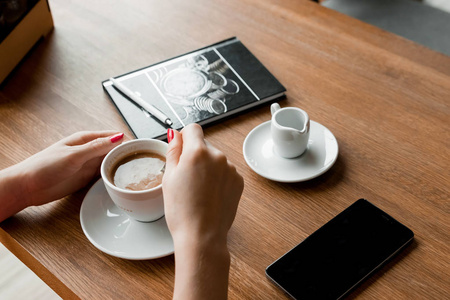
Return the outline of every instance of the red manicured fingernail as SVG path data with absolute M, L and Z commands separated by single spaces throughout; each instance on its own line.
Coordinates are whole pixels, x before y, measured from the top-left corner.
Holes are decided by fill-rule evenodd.
M 168 143 L 170 143 L 174 137 L 174 133 L 172 129 L 170 127 L 167 131 L 167 135 Z
M 115 143 L 122 139 L 124 135 L 124 133 L 119 133 L 117 134 L 116 134 L 110 137 L 111 142 L 114 143 Z

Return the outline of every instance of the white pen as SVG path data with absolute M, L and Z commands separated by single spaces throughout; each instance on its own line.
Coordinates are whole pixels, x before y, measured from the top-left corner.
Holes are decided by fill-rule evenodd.
M 154 106 L 146 102 L 114 78 L 113 78 L 108 79 L 112 82 L 114 87 L 124 94 L 133 101 L 147 111 L 153 116 L 155 117 L 165 124 L 171 126 L 173 123 L 169 117 L 168 117 L 158 109 Z

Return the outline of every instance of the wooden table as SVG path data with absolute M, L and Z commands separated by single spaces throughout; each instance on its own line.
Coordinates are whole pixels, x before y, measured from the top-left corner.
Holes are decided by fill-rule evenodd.
M 205 129 L 206 138 L 226 154 L 244 177 L 246 185 L 234 225 L 229 233 L 229 246 L 232 257 L 229 290 L 229 299 L 274 299 L 286 296 L 266 278 L 264 271 L 267 266 L 357 199 L 365 197 L 415 231 L 415 240 L 409 248 L 353 292 L 349 298 L 376 299 L 445 299 L 450 293 L 449 183 L 450 179 L 450 58 L 398 37 L 305 0 L 160 1 L 156 0 L 112 1 L 72 1 L 50 0 L 56 29 L 33 50 L 7 81 L 0 92 L 0 167 L 4 168 L 20 161 L 75 131 L 84 130 L 113 129 L 124 131 L 127 139 L 133 139 L 131 133 L 102 89 L 102 80 L 205 46 L 232 36 L 238 36 L 247 46 L 287 88 L 287 99 L 280 102 L 281 106 L 297 106 L 307 111 L 312 119 L 328 127 L 338 139 L 340 153 L 337 162 L 326 174 L 308 182 L 289 184 L 273 182 L 257 175 L 245 163 L 241 147 L 245 137 L 254 127 L 270 118 L 269 107 L 265 106 Z M 174 256 L 149 261 L 128 261 L 104 254 L 89 243 L 80 226 L 79 211 L 88 187 L 66 198 L 44 206 L 29 208 L 0 224 L 1 241 L 34 270 L 54 289 L 65 298 L 100 299 L 110 298 L 167 299 L 172 295 L 174 272 Z

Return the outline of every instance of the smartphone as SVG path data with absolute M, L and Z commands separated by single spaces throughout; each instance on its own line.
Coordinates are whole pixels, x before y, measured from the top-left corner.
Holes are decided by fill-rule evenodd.
M 360 199 L 346 209 L 320 228 L 291 250 L 267 267 L 266 275 L 289 295 L 295 299 L 340 299 L 347 295 L 351 290 L 412 241 L 414 236 L 413 232 L 383 211 L 364 199 Z

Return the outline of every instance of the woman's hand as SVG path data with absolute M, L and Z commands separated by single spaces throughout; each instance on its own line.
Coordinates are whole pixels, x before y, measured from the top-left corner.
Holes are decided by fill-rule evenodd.
M 97 131 L 95 132 L 79 132 L 65 138 L 18 164 L 0 171 L 0 191 L 2 195 L 0 204 L 7 209 L 0 211 L 0 222 L 4 219 L 31 205 L 41 205 L 59 199 L 76 191 L 88 184 L 99 172 L 101 161 L 108 152 L 120 143 L 124 134 L 113 131 Z
M 206 145 L 200 125 L 193 124 L 183 129 L 181 133 L 174 131 L 174 139 L 170 142 L 167 154 L 166 170 L 163 180 L 163 187 L 165 203 L 165 213 L 170 231 L 176 240 L 180 235 L 180 239 L 187 235 L 195 235 L 202 238 L 211 238 L 216 241 L 226 242 L 227 233 L 233 222 L 243 188 L 243 179 L 237 172 L 235 167 L 229 162 L 222 152 L 210 146 Z
M 201 127 L 195 123 L 184 128 L 181 133 L 174 131 L 173 139 L 169 144 L 166 160 L 166 169 L 163 181 L 163 190 L 166 220 L 174 240 L 176 265 L 176 274 L 174 298 L 191 299 L 219 299 L 226 298 L 228 285 L 229 255 L 227 247 L 227 234 L 234 220 L 238 205 L 243 189 L 243 178 L 237 173 L 236 169 L 227 159 L 222 152 L 206 144 Z

